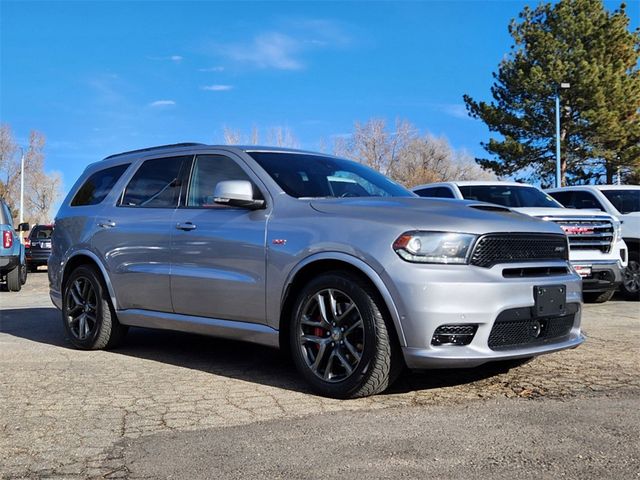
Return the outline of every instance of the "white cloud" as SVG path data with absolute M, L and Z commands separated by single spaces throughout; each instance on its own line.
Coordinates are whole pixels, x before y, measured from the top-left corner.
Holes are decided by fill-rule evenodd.
M 151 60 L 158 61 L 171 61 L 176 63 L 180 63 L 184 58 L 183 56 L 179 55 L 171 55 L 169 56 L 148 56 L 147 58 Z
M 215 85 L 211 85 L 200 87 L 203 89 L 201 90 L 210 91 L 228 91 L 233 89 L 234 87 L 231 85 L 225 85 L 217 84 Z
M 200 72 L 221 72 L 225 70 L 226 69 L 222 66 L 216 66 L 215 67 L 205 68 L 201 68 L 197 70 Z
M 235 61 L 243 63 L 249 63 L 259 68 L 272 68 L 284 70 L 294 70 L 301 69 L 303 66 L 300 60 L 296 57 L 300 50 L 301 46 L 299 41 L 288 35 L 276 32 L 269 32 L 257 36 L 250 44 L 242 44 L 228 45 L 220 49 L 220 53 Z
M 155 101 L 150 103 L 149 106 L 152 107 L 161 107 L 172 106 L 176 105 L 176 102 L 172 100 L 157 100 Z
M 291 18 L 282 22 L 278 30 L 266 31 L 258 34 L 251 39 L 239 42 L 213 45 L 213 53 L 219 56 L 240 64 L 246 64 L 256 68 L 286 70 L 299 70 L 305 67 L 304 55 L 314 50 L 343 48 L 352 44 L 352 40 L 344 31 L 343 26 L 333 21 L 318 19 Z
M 468 119 L 470 118 L 467 112 L 466 108 L 464 104 L 445 104 L 441 106 L 441 110 L 446 114 L 453 117 L 463 119 Z

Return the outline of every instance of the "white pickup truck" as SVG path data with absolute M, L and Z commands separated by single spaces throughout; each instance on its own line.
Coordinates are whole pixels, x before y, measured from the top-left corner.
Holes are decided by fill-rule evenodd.
M 585 302 L 601 303 L 610 299 L 623 281 L 623 276 L 628 260 L 628 249 L 621 235 L 620 220 L 606 213 L 595 210 L 588 211 L 566 208 L 549 195 L 531 185 L 514 182 L 459 181 L 428 184 L 415 187 L 411 190 L 419 196 L 481 201 L 500 205 L 530 216 L 557 223 L 569 237 L 570 253 L 570 262 L 583 279 L 583 297 Z
M 616 218 L 621 222 L 622 232 L 622 237 L 629 249 L 628 265 L 625 271 L 623 284 L 620 288 L 626 299 L 640 301 L 640 185 L 582 185 L 546 190 L 549 194 L 566 207 L 577 209 L 594 209 L 605 212 Z

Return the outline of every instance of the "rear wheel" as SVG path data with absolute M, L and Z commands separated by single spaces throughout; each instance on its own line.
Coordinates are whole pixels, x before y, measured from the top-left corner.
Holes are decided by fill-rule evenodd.
M 65 284 L 63 291 L 62 319 L 66 333 L 72 344 L 78 348 L 88 350 L 113 348 L 121 342 L 127 331 L 127 327 L 122 325 L 118 321 L 100 274 L 93 266 L 82 265 L 74 270 Z
M 623 283 L 621 287 L 621 291 L 626 300 L 640 301 L 640 262 L 637 258 L 629 260 L 627 268 L 625 269 Z
M 384 391 L 395 379 L 400 372 L 401 360 L 397 346 L 391 336 L 385 317 L 385 310 L 375 290 L 359 278 L 346 272 L 337 271 L 318 276 L 303 289 L 296 302 L 290 335 L 290 347 L 295 365 L 314 390 L 323 395 L 336 398 L 353 398 L 371 395 Z
M 21 290 L 22 285 L 21 278 L 21 266 L 19 265 L 14 268 L 14 269 L 7 273 L 6 279 L 7 283 L 7 287 L 9 291 L 17 292 Z
M 585 303 L 603 303 L 610 300 L 613 296 L 615 294 L 615 290 L 609 290 L 604 292 L 583 292 L 583 298 Z

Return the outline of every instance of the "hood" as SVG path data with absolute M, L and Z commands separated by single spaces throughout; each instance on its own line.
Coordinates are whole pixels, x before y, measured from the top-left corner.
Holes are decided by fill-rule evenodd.
M 390 197 L 386 198 L 375 197 L 371 198 L 343 198 L 315 199 L 310 201 L 310 207 L 319 212 L 359 220 L 372 221 L 401 227 L 407 230 L 421 230 L 446 231 L 479 234 L 498 232 L 529 232 L 563 234 L 563 232 L 557 225 L 515 212 L 503 207 L 472 201 L 407 197 Z
M 592 217 L 596 216 L 600 217 L 611 218 L 609 214 L 596 209 L 582 209 L 560 208 L 525 207 L 512 208 L 512 209 L 523 214 L 535 217 Z

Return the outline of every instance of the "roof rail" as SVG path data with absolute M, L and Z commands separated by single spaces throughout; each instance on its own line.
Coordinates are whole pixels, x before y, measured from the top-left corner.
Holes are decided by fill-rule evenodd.
M 116 157 L 129 154 L 145 152 L 164 149 L 195 146 L 206 145 L 202 143 L 192 142 L 186 142 L 184 143 L 180 143 L 163 145 L 134 150 L 122 152 L 105 157 L 104 160 L 110 159 Z

